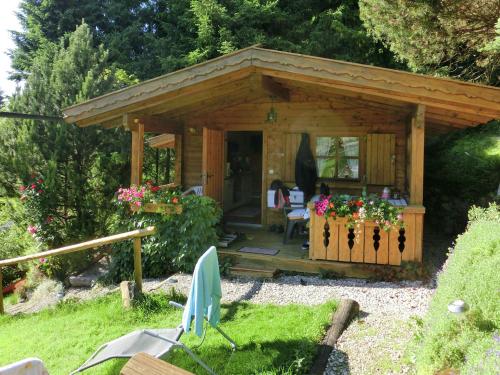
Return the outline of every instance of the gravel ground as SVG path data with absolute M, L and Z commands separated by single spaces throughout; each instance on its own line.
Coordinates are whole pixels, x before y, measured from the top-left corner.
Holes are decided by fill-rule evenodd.
M 348 298 L 356 300 L 360 305 L 360 318 L 351 324 L 339 339 L 338 344 L 331 356 L 325 374 L 349 374 L 353 375 L 378 374 L 411 374 L 413 369 L 401 361 L 405 348 L 412 337 L 411 316 L 424 316 L 434 288 L 417 281 L 389 282 L 369 282 L 365 280 L 351 279 L 327 280 L 316 277 L 292 276 L 284 276 L 272 281 L 259 281 L 248 279 L 222 280 L 223 302 L 246 300 L 256 303 L 271 303 L 282 304 L 297 303 L 313 305 L 322 303 L 330 299 L 341 299 Z M 174 287 L 184 293 L 188 292 L 191 280 L 190 275 L 175 275 L 169 279 L 175 279 L 176 283 L 166 282 L 160 287 L 165 290 Z
M 426 312 L 429 301 L 434 289 L 417 281 L 387 282 L 370 282 L 358 279 L 343 279 L 333 280 L 302 276 L 283 276 L 276 279 L 263 281 L 243 278 L 222 280 L 223 302 L 242 301 L 250 301 L 256 303 L 268 303 L 283 304 L 296 303 L 312 305 L 322 303 L 330 299 L 339 299 L 349 298 L 358 301 L 361 310 L 360 318 L 351 324 L 341 337 L 336 348 L 332 353 L 325 374 L 411 374 L 411 368 L 400 364 L 404 350 L 412 334 L 408 326 L 412 316 L 421 316 Z M 162 289 L 166 291 L 173 287 L 184 294 L 188 293 L 191 282 L 191 276 L 186 274 L 177 274 L 166 280 L 144 280 L 144 288 L 145 292 Z M 118 290 L 116 286 L 104 287 L 98 285 L 91 289 L 81 288 L 71 288 L 66 291 L 64 299 L 73 299 L 86 300 Z M 59 301 L 52 295 L 60 289 L 54 287 L 45 289 L 49 295 L 45 300 L 51 303 L 35 304 L 31 302 L 10 306 L 7 310 L 12 313 L 37 311 Z

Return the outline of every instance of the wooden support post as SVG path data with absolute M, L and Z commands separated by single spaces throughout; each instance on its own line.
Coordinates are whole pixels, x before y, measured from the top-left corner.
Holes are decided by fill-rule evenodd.
M 423 188 L 424 166 L 425 118 L 425 106 L 420 104 L 416 108 L 411 120 L 410 147 L 411 152 L 410 156 L 409 177 L 409 182 L 410 204 L 415 205 L 423 205 Z
M 136 287 L 137 290 L 140 294 L 142 291 L 142 271 L 141 248 L 141 238 L 139 237 L 133 239 L 134 257 L 134 275 Z
M 4 312 L 3 294 L 3 287 L 2 283 L 3 283 L 2 269 L 0 266 L 0 314 L 4 314 L 5 310 Z
M 142 182 L 142 175 L 144 152 L 144 124 L 139 121 L 131 120 L 130 115 L 124 115 L 124 123 L 126 123 L 127 128 L 131 129 L 132 135 L 131 160 L 131 185 L 140 185 Z
M 175 135 L 174 148 L 175 146 L 175 177 L 174 182 L 177 186 L 182 184 L 182 157 L 183 147 L 182 142 L 183 138 L 182 135 Z

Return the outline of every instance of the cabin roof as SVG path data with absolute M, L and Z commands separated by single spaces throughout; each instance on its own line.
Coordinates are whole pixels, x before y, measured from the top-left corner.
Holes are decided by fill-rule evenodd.
M 153 115 L 166 120 L 178 120 L 190 115 L 202 113 L 203 109 L 211 111 L 249 101 L 265 95 L 271 95 L 287 101 L 289 90 L 297 90 L 328 97 L 328 95 L 368 102 L 381 108 L 406 109 L 416 104 L 426 105 L 426 122 L 441 127 L 461 128 L 476 125 L 500 118 L 500 89 L 495 87 L 347 62 L 274 50 L 252 46 L 247 48 L 116 91 L 64 109 L 63 113 L 66 122 L 84 126 L 99 124 L 109 127 L 122 126 L 123 114 L 136 115 Z

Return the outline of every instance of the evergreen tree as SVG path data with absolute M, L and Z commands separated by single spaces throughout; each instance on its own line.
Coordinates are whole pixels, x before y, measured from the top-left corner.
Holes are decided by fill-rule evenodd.
M 102 43 L 109 52 L 109 61 L 142 80 L 153 77 L 242 48 L 259 43 L 269 48 L 390 67 L 396 66 L 391 54 L 381 43 L 375 42 L 366 33 L 360 20 L 357 0 L 260 0 L 256 1 L 242 0 L 124 0 L 87 0 L 83 2 L 75 0 L 22 0 L 19 17 L 23 30 L 13 34 L 16 47 L 13 52 L 13 66 L 16 72 L 12 78 L 23 79 L 31 70 L 32 62 L 40 48 L 50 42 L 55 42 L 66 33 L 72 31 L 83 19 L 91 26 L 97 44 Z
M 415 71 L 453 77 L 467 80 L 499 85 L 500 67 L 500 49 L 498 45 L 500 5 L 499 0 L 427 0 L 423 1 L 403 0 L 394 1 L 382 0 L 360 0 L 361 17 L 370 34 L 387 45 L 400 59 L 408 63 L 409 67 Z M 497 33 L 494 26 L 497 25 Z
M 110 0 L 106 1 L 98 0 L 22 0 L 18 16 L 23 31 L 12 33 L 16 47 L 12 52 L 14 73 L 11 78 L 20 80 L 26 78 L 30 71 L 37 53 L 48 43 L 57 43 L 61 37 L 72 31 L 84 20 L 93 30 L 96 45 L 103 44 L 110 54 L 109 61 L 141 79 L 146 79 L 185 66 L 183 58 L 193 47 L 194 27 L 189 9 L 189 2 L 185 0 Z
M 111 198 L 117 187 L 128 180 L 129 137 L 120 129 L 104 130 L 99 127 L 80 128 L 66 123 L 29 120 L 6 120 L 0 132 L 0 183 L 9 194 L 20 181 L 26 181 L 31 175 L 40 173 L 45 181 L 45 193 L 51 198 L 46 203 L 55 223 L 59 224 L 57 232 L 49 245 L 54 246 L 64 241 L 98 235 L 106 232 L 107 223 L 112 212 L 109 207 Z M 107 51 L 101 46 L 95 48 L 90 26 L 82 24 L 73 32 L 56 43 L 46 43 L 33 60 L 31 72 L 22 90 L 14 94 L 9 102 L 10 111 L 61 116 L 61 109 L 68 106 L 107 92 L 124 84 L 117 79 L 126 75 L 109 68 Z
M 223 0 L 191 0 L 191 6 L 195 19 L 197 31 L 196 49 L 189 54 L 189 62 L 194 63 L 258 43 L 270 48 L 293 52 L 389 67 L 397 66 L 391 53 L 368 36 L 359 17 L 359 8 L 356 0 L 293 0 L 271 1 Z

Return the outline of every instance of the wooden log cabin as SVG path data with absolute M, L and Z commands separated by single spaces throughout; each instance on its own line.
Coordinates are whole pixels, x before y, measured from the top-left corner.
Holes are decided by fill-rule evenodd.
M 405 232 L 375 232 L 374 223 L 366 223 L 361 241 L 349 242 L 349 232 L 341 221 L 330 222 L 330 242 L 324 242 L 324 219 L 313 214 L 310 223 L 310 250 L 304 255 L 272 258 L 279 268 L 297 271 L 316 272 L 323 268 L 355 276 L 364 274 L 356 265 L 371 264 L 400 265 L 402 261 L 422 262 L 423 224 L 425 209 L 423 203 L 424 142 L 427 136 L 482 124 L 500 117 L 500 92 L 497 88 L 328 59 L 289 53 L 252 46 L 64 109 L 65 120 L 82 127 L 98 124 L 106 128 L 122 127 L 132 132 L 131 184 L 141 184 L 145 132 L 159 134 L 150 144 L 157 147 L 173 147 L 176 155 L 176 182 L 186 188 L 202 184 L 204 194 L 220 202 L 229 221 L 239 215 L 239 219 L 265 228 L 284 221 L 283 212 L 268 206 L 267 193 L 272 181 L 281 180 L 291 187 L 295 186 L 295 160 L 302 133 L 309 134 L 310 147 L 320 168 L 317 184 L 324 182 L 335 192 L 359 195 L 364 185 L 369 192 L 380 193 L 385 186 L 408 197 L 408 205 L 404 210 Z M 348 172 L 335 168 L 322 168 L 321 163 L 340 165 L 339 153 L 325 156 L 323 145 L 340 143 L 351 145 L 343 160 Z M 248 254 L 255 262 L 263 260 L 255 254 Z M 233 252 L 234 257 L 243 257 L 242 253 Z M 261 237 L 272 236 L 262 231 Z

